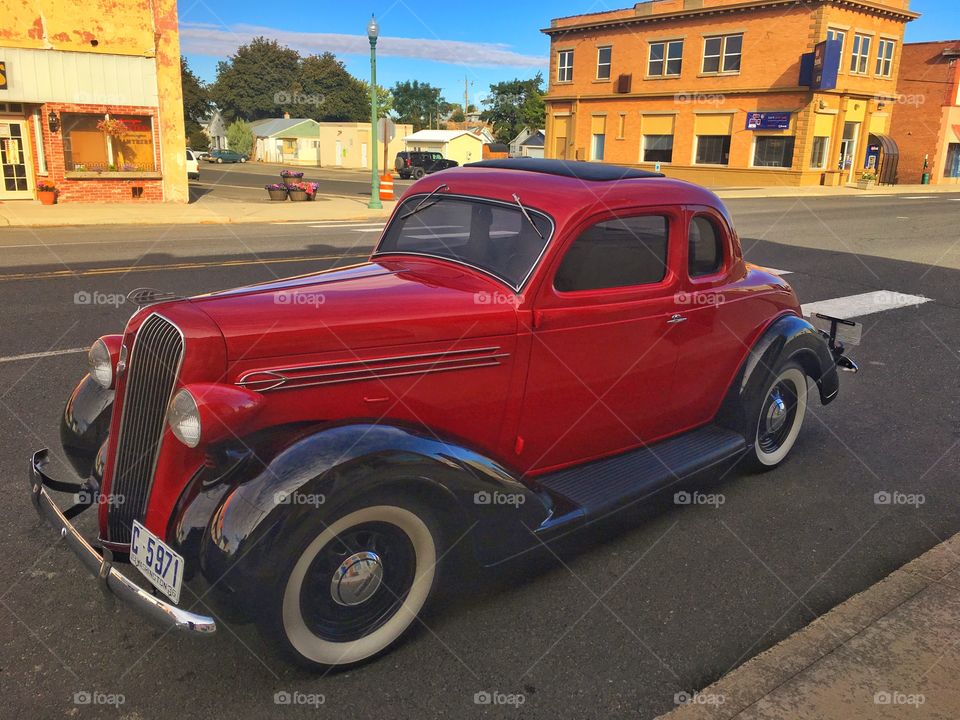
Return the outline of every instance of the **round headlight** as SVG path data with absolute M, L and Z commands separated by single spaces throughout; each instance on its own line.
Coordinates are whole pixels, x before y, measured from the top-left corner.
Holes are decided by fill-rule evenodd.
M 167 416 L 168 423 L 175 437 L 188 447 L 193 448 L 197 447 L 200 442 L 202 429 L 200 415 L 196 401 L 190 392 L 182 388 L 173 398 Z
M 111 354 L 107 346 L 103 340 L 99 338 L 91 347 L 88 353 L 88 362 L 89 372 L 92 378 L 105 389 L 111 388 L 113 384 L 113 367 Z

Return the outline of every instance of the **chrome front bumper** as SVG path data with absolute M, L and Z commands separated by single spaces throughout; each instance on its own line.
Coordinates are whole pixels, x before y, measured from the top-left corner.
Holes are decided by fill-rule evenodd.
M 102 555 L 79 534 L 66 515 L 52 500 L 46 486 L 56 489 L 63 489 L 67 487 L 44 474 L 43 469 L 48 461 L 48 450 L 42 450 L 34 454 L 31 461 L 30 476 L 32 501 L 39 515 L 57 530 L 68 546 L 93 575 L 97 576 L 104 591 L 108 594 L 119 598 L 162 628 L 171 629 L 202 636 L 211 635 L 217 628 L 213 618 L 193 613 L 179 608 L 154 596 L 130 580 L 113 567 L 112 555 L 108 549 Z M 77 486 L 76 491 L 82 490 L 81 486 Z

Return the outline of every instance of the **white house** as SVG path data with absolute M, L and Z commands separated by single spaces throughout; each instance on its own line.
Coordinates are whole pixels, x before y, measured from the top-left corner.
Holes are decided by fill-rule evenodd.
M 466 130 L 429 130 L 425 129 L 404 137 L 405 150 L 413 151 L 440 152 L 444 158 L 457 161 L 461 165 L 482 160 L 483 156 L 483 146 L 492 140 L 487 132 L 477 133 Z
M 523 157 L 544 158 L 545 130 L 526 128 L 510 143 L 510 153 L 511 157 Z

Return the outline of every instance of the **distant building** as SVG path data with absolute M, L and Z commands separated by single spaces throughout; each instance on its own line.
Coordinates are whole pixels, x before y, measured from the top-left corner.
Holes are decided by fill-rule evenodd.
M 510 143 L 510 157 L 525 157 L 544 158 L 545 130 L 526 128 Z
M 483 146 L 494 141 L 487 130 L 479 133 L 466 130 L 421 130 L 403 138 L 405 149 L 412 151 L 431 151 L 441 153 L 444 158 L 456 161 L 462 165 L 467 163 L 479 161 L 483 158 Z
M 892 135 L 900 149 L 900 183 L 919 183 L 923 172 L 929 172 L 931 184 L 960 184 L 960 40 L 938 42 L 910 43 L 904 45 L 899 76 L 897 98 L 892 104 Z M 924 171 L 925 158 L 928 166 Z
M 294 165 L 320 167 L 341 167 L 347 169 L 367 169 L 371 167 L 372 160 L 371 156 L 370 123 L 330 122 L 321 123 L 308 118 L 278 118 L 261 120 L 251 123 L 255 141 L 251 158 L 256 161 Z M 388 145 L 386 152 L 388 168 L 392 166 L 396 153 L 404 149 L 403 137 L 412 131 L 412 125 L 395 125 L 395 137 Z M 379 163 L 382 169 L 384 154 L 382 138 L 378 138 Z
M 208 138 L 210 150 L 223 149 L 228 149 L 228 143 L 226 135 L 226 122 L 219 109 L 214 108 L 209 115 L 200 121 L 201 129 Z
M 188 191 L 176 0 L 110 3 L 108 7 L 83 0 L 0 0 L 0 191 L 0 201 L 34 199 L 38 182 L 56 185 L 60 202 L 99 202 L 188 201 Z
M 555 19 L 545 31 L 551 42 L 545 154 L 549 157 L 613 162 L 653 169 L 658 167 L 671 176 L 717 186 L 841 184 L 856 182 L 866 170 L 881 169 L 888 182 L 896 174 L 896 150 L 889 141 L 891 104 L 896 96 L 905 24 L 919 16 L 909 10 L 909 0 L 659 0 L 638 3 L 628 8 Z

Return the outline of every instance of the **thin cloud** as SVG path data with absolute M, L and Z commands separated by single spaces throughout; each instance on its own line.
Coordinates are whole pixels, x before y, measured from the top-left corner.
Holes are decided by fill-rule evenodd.
M 303 52 L 316 53 L 328 51 L 337 54 L 363 55 L 369 52 L 369 42 L 366 37 L 358 35 L 285 31 L 267 27 L 240 24 L 226 28 L 200 23 L 183 23 L 180 28 L 181 46 L 184 54 L 223 57 L 231 55 L 241 45 L 258 36 L 266 37 Z M 459 65 L 480 66 L 499 66 L 539 68 L 547 65 L 547 58 L 516 53 L 503 44 L 388 37 L 382 37 L 377 44 L 378 55 L 412 58 Z

